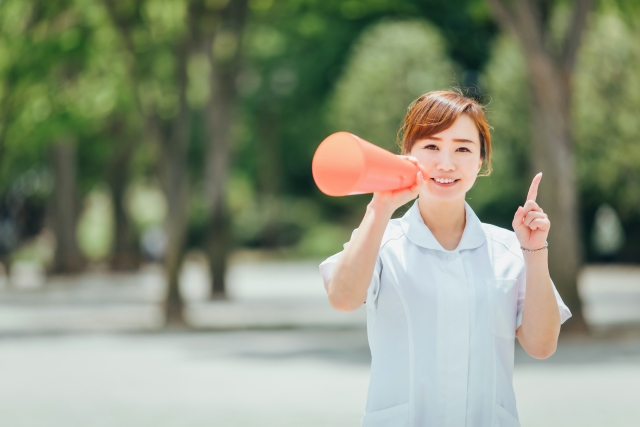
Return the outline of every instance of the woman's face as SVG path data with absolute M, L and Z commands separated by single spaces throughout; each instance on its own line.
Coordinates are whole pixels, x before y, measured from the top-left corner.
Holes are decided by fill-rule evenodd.
M 481 147 L 480 143 L 479 132 L 473 120 L 466 114 L 461 114 L 451 127 L 437 134 L 418 141 L 413 146 L 409 154 L 417 159 L 426 171 L 425 182 L 427 190 L 420 193 L 422 197 L 444 201 L 464 199 L 466 192 L 471 189 L 482 166 L 482 160 L 480 156 Z

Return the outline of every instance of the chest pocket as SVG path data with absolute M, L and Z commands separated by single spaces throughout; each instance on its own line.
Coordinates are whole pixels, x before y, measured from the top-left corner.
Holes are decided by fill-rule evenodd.
M 507 339 L 515 339 L 517 304 L 517 279 L 495 278 L 486 278 L 485 281 L 488 297 L 489 305 L 489 324 L 491 332 L 495 336 Z
M 389 408 L 364 415 L 361 421 L 361 427 L 401 427 L 409 425 L 409 402 Z

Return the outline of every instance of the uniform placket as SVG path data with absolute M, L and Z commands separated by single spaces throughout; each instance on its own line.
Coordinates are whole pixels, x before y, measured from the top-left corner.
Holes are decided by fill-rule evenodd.
M 443 254 L 444 267 L 443 272 L 445 276 L 438 284 L 438 324 L 437 333 L 438 371 L 437 375 L 438 389 L 443 390 L 441 410 L 441 418 L 439 425 L 450 427 L 465 427 L 466 418 L 469 356 L 469 291 L 464 267 L 461 256 L 457 251 Z

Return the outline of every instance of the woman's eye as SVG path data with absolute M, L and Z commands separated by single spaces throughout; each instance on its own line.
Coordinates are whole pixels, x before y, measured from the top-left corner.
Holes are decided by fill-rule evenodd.
M 437 150 L 437 146 L 436 146 L 432 144 L 430 145 L 428 145 L 423 148 L 427 149 L 431 149 L 436 148 Z
M 465 147 L 462 147 L 458 149 L 461 150 L 465 150 L 466 152 L 470 152 L 470 150 Z

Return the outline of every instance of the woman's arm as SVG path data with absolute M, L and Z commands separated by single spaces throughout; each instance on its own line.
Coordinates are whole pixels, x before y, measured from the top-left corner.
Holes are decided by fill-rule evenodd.
M 548 250 L 543 250 L 538 252 L 524 252 L 526 275 L 526 295 L 522 312 L 522 322 L 516 333 L 520 343 L 527 353 L 533 357 L 540 359 L 548 358 L 555 352 L 561 325 L 560 314 L 548 269 Z
M 331 278 L 327 286 L 328 297 L 331 305 L 336 309 L 342 311 L 352 311 L 357 309 L 365 302 L 367 292 L 373 273 L 381 242 L 388 223 L 396 209 L 410 201 L 415 199 L 424 183 L 423 175 L 418 171 L 415 185 L 407 189 L 385 192 L 376 192 L 367 207 L 365 215 L 356 233 L 348 244 L 335 264 Z M 416 159 L 408 156 L 401 156 L 409 160 L 421 169 Z
M 520 343 L 527 353 L 533 357 L 541 359 L 547 358 L 555 352 L 561 324 L 560 315 L 548 269 L 548 253 L 547 249 L 534 252 L 527 251 L 544 247 L 550 228 L 550 222 L 547 216 L 535 201 L 542 172 L 534 177 L 524 206 L 518 208 L 512 224 L 517 237 L 523 249 L 526 272 L 526 291 L 522 315 L 522 322 L 516 333 Z
M 393 213 L 388 208 L 370 203 L 367 207 L 365 215 L 357 231 L 337 261 L 330 281 L 327 286 L 329 301 L 334 308 L 341 311 L 352 311 L 360 307 L 366 299 L 367 290 L 371 280 L 383 235 L 387 225 Z

